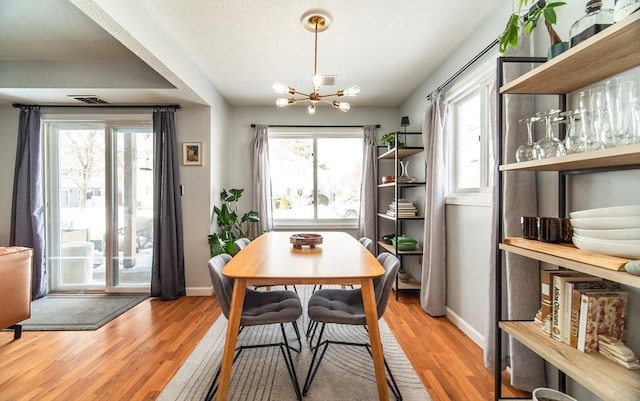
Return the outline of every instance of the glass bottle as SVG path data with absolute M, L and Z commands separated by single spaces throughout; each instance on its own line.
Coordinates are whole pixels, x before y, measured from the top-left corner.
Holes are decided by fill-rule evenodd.
M 577 20 L 570 28 L 570 47 L 573 47 L 603 30 L 614 23 L 614 13 L 612 8 L 602 8 L 603 2 L 602 0 L 589 0 L 586 4 L 586 15 Z
M 536 115 L 545 119 L 546 135 L 544 138 L 535 143 L 540 147 L 541 157 L 543 159 L 567 155 L 566 154 L 566 150 L 561 140 L 560 140 L 554 136 L 552 123 L 557 122 L 556 118 L 560 111 L 561 110 L 553 109 L 542 112 L 538 112 Z

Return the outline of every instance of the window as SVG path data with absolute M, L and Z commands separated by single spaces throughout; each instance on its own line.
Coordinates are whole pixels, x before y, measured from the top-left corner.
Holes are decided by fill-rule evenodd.
M 493 183 L 493 155 L 491 149 L 491 127 L 490 102 L 493 95 L 493 88 L 495 84 L 495 72 L 494 61 L 492 58 L 464 76 L 460 82 L 445 93 L 445 99 L 448 99 L 449 109 L 447 124 L 449 130 L 448 137 L 453 139 L 449 148 L 450 171 L 449 178 L 449 189 L 447 199 L 447 203 L 464 203 L 485 204 L 490 202 L 491 190 Z
M 360 207 L 360 194 L 362 167 L 363 134 L 361 129 L 300 129 L 279 129 L 269 128 L 269 146 L 274 224 L 275 228 L 285 228 L 289 226 L 299 226 L 356 228 Z

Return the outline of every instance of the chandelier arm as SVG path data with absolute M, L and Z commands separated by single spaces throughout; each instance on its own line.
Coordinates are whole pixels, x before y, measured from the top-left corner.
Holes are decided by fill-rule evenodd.
M 327 94 L 323 95 L 318 94 L 319 99 L 320 98 L 331 97 L 338 97 L 343 96 L 339 93 L 342 91 L 331 94 Z
M 296 90 L 294 90 L 292 94 L 295 94 L 303 96 L 307 98 L 310 98 L 310 94 L 303 93 Z

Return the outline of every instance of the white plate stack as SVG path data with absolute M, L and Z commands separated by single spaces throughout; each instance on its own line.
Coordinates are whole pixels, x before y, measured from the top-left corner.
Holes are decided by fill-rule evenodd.
M 593 209 L 571 212 L 570 216 L 573 229 L 573 242 L 576 247 L 583 250 L 596 253 L 633 259 L 640 259 L 640 205 L 621 206 Z

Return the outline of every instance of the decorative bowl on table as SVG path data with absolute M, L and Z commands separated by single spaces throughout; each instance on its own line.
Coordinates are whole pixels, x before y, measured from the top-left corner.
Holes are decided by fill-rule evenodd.
M 322 244 L 323 240 L 323 236 L 319 234 L 307 233 L 301 233 L 297 234 L 290 235 L 290 242 L 294 248 L 300 249 L 304 246 L 308 246 L 311 248 L 315 248 L 316 245 Z

